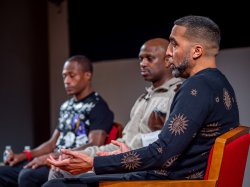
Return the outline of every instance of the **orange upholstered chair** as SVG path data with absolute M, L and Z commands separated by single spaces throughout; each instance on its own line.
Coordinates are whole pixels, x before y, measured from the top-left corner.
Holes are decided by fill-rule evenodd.
M 110 131 L 108 135 L 105 143 L 108 144 L 112 141 L 110 140 L 116 140 L 118 138 L 122 137 L 122 133 L 123 127 L 120 123 L 114 122 Z
M 240 126 L 222 135 L 217 138 L 210 153 L 206 174 L 204 180 L 156 180 L 134 181 L 103 181 L 99 183 L 99 187 L 132 187 L 136 186 L 141 187 L 242 187 L 248 152 L 250 141 L 249 127 L 241 125 Z

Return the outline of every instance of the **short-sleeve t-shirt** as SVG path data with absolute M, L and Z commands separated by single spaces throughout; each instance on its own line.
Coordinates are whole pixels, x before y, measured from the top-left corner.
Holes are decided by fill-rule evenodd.
M 59 130 L 60 134 L 56 144 L 56 149 L 67 148 L 71 148 L 78 147 L 87 143 L 88 143 L 88 135 L 91 130 L 103 130 L 108 134 L 111 129 L 114 117 L 113 112 L 109 108 L 107 104 L 103 98 L 96 92 L 93 92 L 81 100 L 77 101 L 73 98 L 66 101 L 61 105 L 60 110 L 59 123 L 57 129 Z

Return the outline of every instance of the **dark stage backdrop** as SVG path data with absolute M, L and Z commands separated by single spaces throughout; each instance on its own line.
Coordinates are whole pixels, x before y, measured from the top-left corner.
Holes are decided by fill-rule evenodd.
M 70 55 L 81 54 L 85 54 L 95 61 L 115 59 L 132 58 L 137 57 L 140 46 L 147 40 L 154 37 L 161 37 L 168 38 L 173 24 L 173 21 L 178 18 L 190 14 L 201 15 L 210 17 L 220 26 L 222 34 L 221 47 L 222 49 L 244 47 L 250 46 L 250 39 L 249 35 L 250 31 L 248 24 L 246 12 L 241 9 L 242 13 L 235 13 L 236 5 L 232 11 L 226 6 L 220 8 L 215 6 L 210 9 L 205 4 L 198 8 L 192 10 L 186 7 L 186 11 L 180 11 L 178 6 L 174 6 L 156 3 L 156 0 L 149 4 L 145 4 L 140 6 L 119 1 L 119 4 L 112 4 L 112 6 L 99 1 L 94 1 L 88 2 L 80 0 L 69 0 L 69 16 L 70 50 Z M 185 5 L 180 3 L 183 7 L 185 10 Z

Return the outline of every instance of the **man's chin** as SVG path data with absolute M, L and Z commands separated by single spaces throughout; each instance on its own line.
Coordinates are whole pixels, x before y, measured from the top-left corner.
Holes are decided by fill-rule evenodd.
M 143 77 L 145 81 L 149 81 L 150 80 L 150 76 L 148 74 L 145 74 L 141 76 Z
M 74 95 L 75 94 L 71 91 L 66 91 L 66 94 L 70 96 Z

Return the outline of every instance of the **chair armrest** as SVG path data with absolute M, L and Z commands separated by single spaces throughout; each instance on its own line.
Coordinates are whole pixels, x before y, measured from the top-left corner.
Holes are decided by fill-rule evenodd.
M 216 187 L 216 180 L 145 180 L 143 181 L 103 181 L 99 182 L 99 187 L 195 187 Z

